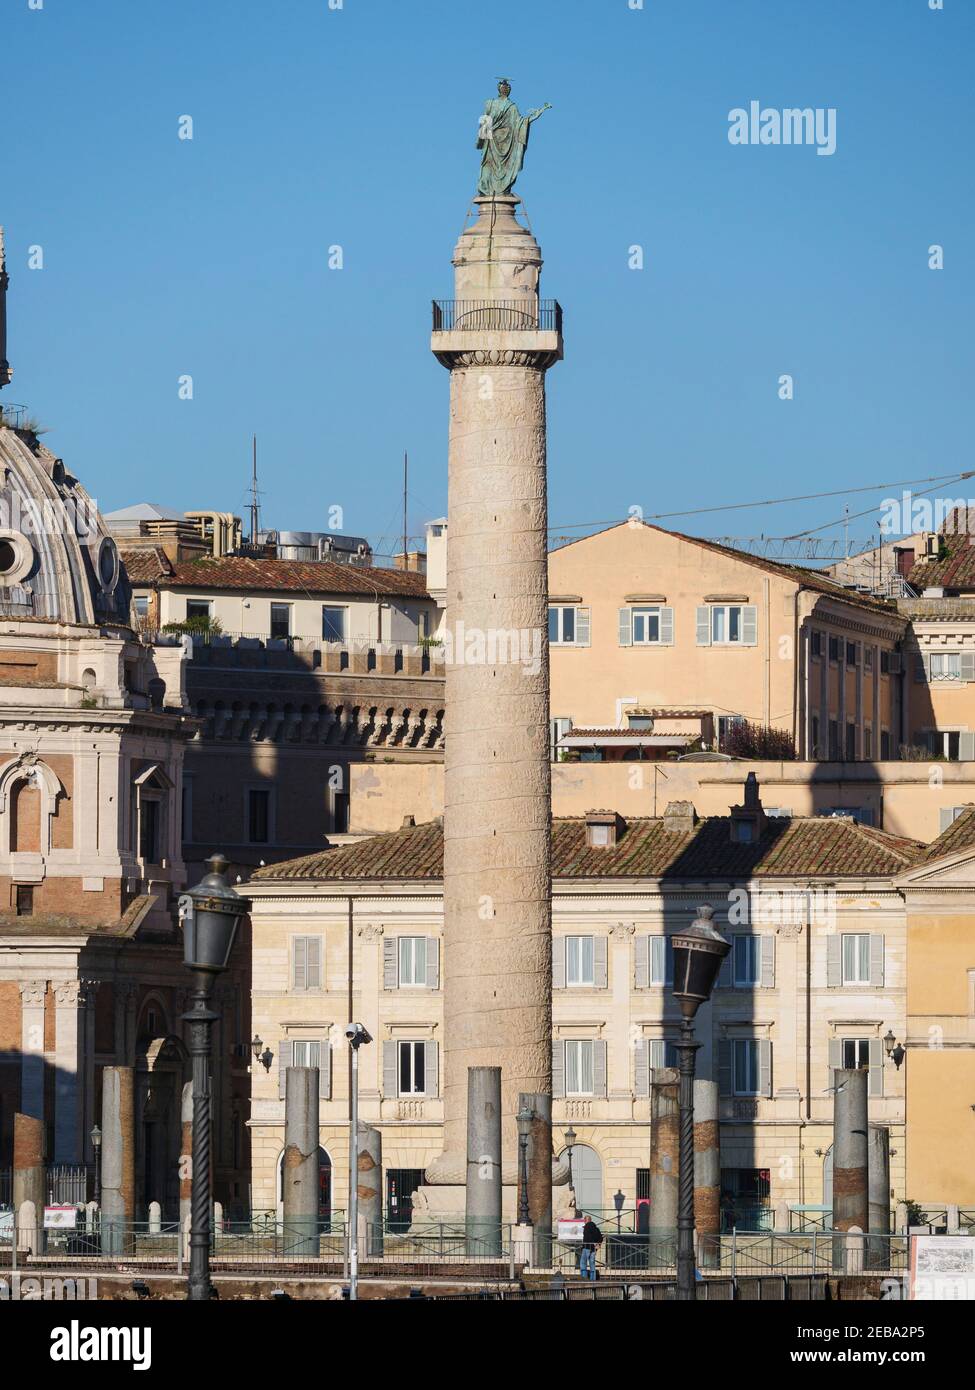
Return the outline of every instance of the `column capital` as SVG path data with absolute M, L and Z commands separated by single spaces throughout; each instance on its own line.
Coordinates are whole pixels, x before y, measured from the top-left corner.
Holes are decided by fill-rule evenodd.
M 34 1007 L 43 1006 L 45 1000 L 47 984 L 46 980 L 35 980 L 19 982 L 22 1003 L 23 1007 Z

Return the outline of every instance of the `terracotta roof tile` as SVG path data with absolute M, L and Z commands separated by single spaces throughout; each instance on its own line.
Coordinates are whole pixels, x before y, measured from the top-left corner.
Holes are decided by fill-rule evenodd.
M 419 598 L 427 597 L 426 576 L 417 572 L 349 565 L 332 561 L 310 561 L 306 562 L 238 557 L 218 558 L 175 564 L 170 582 L 171 587 L 215 590 L 290 591 L 312 594 L 398 595 Z
M 933 841 L 928 845 L 924 856 L 925 860 L 940 859 L 975 844 L 975 804 L 968 804 L 958 817 Z
M 643 878 L 743 880 L 751 877 L 834 876 L 894 876 L 922 859 L 925 847 L 918 842 L 885 834 L 844 818 L 773 818 L 757 843 L 732 842 L 728 817 L 715 817 L 700 822 L 690 831 L 681 834 L 665 830 L 662 819 L 632 819 L 613 849 L 587 847 L 585 819 L 558 819 L 553 822 L 552 878 Z M 251 881 L 384 879 L 435 880 L 442 878 L 443 853 L 442 830 L 438 823 L 428 823 L 259 869 Z
M 140 547 L 120 550 L 120 556 L 131 583 L 149 583 L 172 574 L 173 566 L 161 547 Z
M 919 593 L 928 588 L 956 589 L 966 591 L 975 590 L 975 550 L 968 535 L 960 536 L 949 534 L 944 537 L 944 556 L 938 560 L 914 563 L 908 575 L 908 582 Z

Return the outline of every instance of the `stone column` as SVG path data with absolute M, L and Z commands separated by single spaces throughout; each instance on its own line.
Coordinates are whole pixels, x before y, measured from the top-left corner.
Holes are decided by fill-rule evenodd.
M 660 1068 L 651 1070 L 650 1094 L 651 1098 L 650 1188 L 650 1242 L 664 1243 L 676 1259 L 676 1237 L 679 1197 L 679 1076 L 677 1068 Z
M 862 1232 L 869 1230 L 868 1180 L 868 1127 L 867 1104 L 868 1072 L 866 1068 L 856 1069 L 838 1069 L 834 1070 L 833 1195 L 833 1228 L 838 1231 L 847 1231 L 854 1228 Z M 838 1240 L 834 1243 L 834 1267 L 844 1265 L 843 1253 L 845 1242 Z
M 134 1072 L 132 1067 L 105 1067 L 102 1074 L 102 1159 L 101 1163 L 102 1201 L 101 1231 L 103 1253 L 122 1254 L 129 1248 L 131 1227 L 135 1214 Z
M 467 1094 L 468 1106 L 466 1202 L 466 1228 L 469 1246 L 468 1253 L 499 1254 L 501 1250 L 502 1199 L 501 1150 L 501 1067 L 475 1067 L 469 1069 Z
M 718 1110 L 718 1084 L 708 1080 L 694 1080 L 694 1156 L 695 1226 L 698 1236 L 698 1263 L 701 1268 L 717 1267 L 720 1263 L 720 1141 Z
M 359 1250 L 365 1256 L 380 1256 L 383 1250 L 383 1193 L 382 1138 L 380 1130 L 360 1120 L 358 1126 L 358 1170 L 357 1174 L 358 1216 L 360 1225 Z
M 868 1180 L 869 1236 L 866 1243 L 866 1259 L 868 1268 L 890 1268 L 887 1262 L 890 1230 L 891 1209 L 889 1164 L 890 1160 L 890 1132 L 887 1126 L 870 1124 L 868 1128 Z M 876 1235 L 882 1239 L 872 1239 Z
M 45 1006 L 46 980 L 34 980 L 20 984 L 21 1004 L 21 1111 L 43 1121 L 44 1115 L 44 1098 Z
M 519 1109 L 523 1102 L 533 1113 L 527 1152 L 529 1213 L 534 1227 L 535 1251 L 534 1265 L 545 1270 L 551 1266 L 552 1250 L 552 1149 L 551 1096 L 541 1093 L 524 1093 L 519 1096 Z
M 78 981 L 70 981 L 55 986 L 55 1092 L 54 1163 L 75 1165 L 82 1161 L 81 1121 L 83 1114 L 83 1080 L 79 1069 L 85 1046 L 84 1030 L 86 1021 L 85 1000 L 82 987 Z
M 181 1226 L 191 1218 L 192 1187 L 192 1131 L 193 1109 L 193 1086 L 190 1080 L 183 1085 L 181 1099 L 181 1139 L 179 1163 L 179 1214 Z
M 284 1248 L 290 1253 L 318 1254 L 319 1104 L 319 1069 L 312 1067 L 287 1067 L 286 1072 L 285 1124 L 285 1147 L 282 1166 L 283 1217 L 285 1225 Z
M 515 220 L 518 198 L 477 199 L 478 221 L 463 232 L 456 246 L 454 320 L 435 326 L 431 349 L 451 374 L 448 473 L 447 600 L 445 643 L 446 704 L 453 733 L 446 741 L 444 811 L 444 1150 L 427 1169 L 427 1182 L 455 1186 L 456 1206 L 462 1211 L 466 1164 L 467 1084 L 469 1067 L 501 1066 L 503 1180 L 514 1185 L 517 1177 L 516 1101 L 520 1092 L 551 1094 L 551 975 L 549 693 L 547 653 L 547 544 L 545 372 L 562 354 L 555 320 L 543 330 L 537 305 L 541 253 L 530 231 Z
M 33 1204 L 35 1215 L 39 1213 L 38 1223 L 41 1233 L 43 1229 L 43 1215 L 46 1199 L 46 1184 L 44 1126 L 43 1120 L 16 1111 L 14 1118 L 12 1190 L 12 1204 L 15 1212 L 19 1212 L 26 1201 Z M 29 1242 L 34 1250 L 38 1249 L 33 1236 Z M 40 1233 L 35 1239 L 44 1240 Z

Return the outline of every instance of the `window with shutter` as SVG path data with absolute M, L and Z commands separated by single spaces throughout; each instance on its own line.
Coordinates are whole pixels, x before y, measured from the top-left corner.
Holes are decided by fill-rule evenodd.
M 552 1074 L 553 1098 L 565 1098 L 565 1045 L 563 1041 L 555 1040 L 552 1047 Z
M 600 935 L 592 938 L 593 946 L 593 987 L 599 989 L 606 989 L 608 984 L 608 937 Z
M 575 645 L 588 647 L 590 643 L 590 609 L 586 607 L 581 607 L 576 610 L 576 636 Z
M 637 1097 L 644 1097 L 649 1095 L 650 1076 L 650 1048 L 647 1038 L 637 1039 L 634 1050 L 634 1092 Z
M 593 1069 L 592 1094 L 596 1097 L 605 1097 L 607 1093 L 607 1044 L 605 1040 L 597 1040 L 592 1043 L 593 1055 Z
M 629 607 L 619 608 L 618 619 L 618 641 L 620 646 L 627 646 L 631 645 L 631 611 Z
M 435 990 L 439 989 L 440 985 L 439 956 L 439 939 L 435 937 L 426 937 L 426 985 L 428 989 Z
M 398 1093 L 397 1044 L 395 1040 L 385 1040 L 382 1045 L 383 1077 L 383 1095 L 388 1098 L 396 1097 Z
M 635 953 L 635 988 L 639 990 L 648 988 L 650 984 L 650 937 L 644 933 L 636 937 L 634 945 Z
M 383 989 L 388 990 L 395 990 L 398 985 L 398 937 L 386 935 L 383 939 Z
M 293 991 L 304 991 L 322 988 L 322 938 L 318 936 L 297 936 L 292 938 L 292 982 L 291 987 Z
M 288 1040 L 281 1040 L 278 1046 L 278 1063 L 279 1099 L 286 1099 L 286 1071 L 292 1064 L 292 1043 Z
M 711 640 L 710 633 L 710 614 L 707 606 L 698 606 L 696 610 L 696 645 L 710 645 Z

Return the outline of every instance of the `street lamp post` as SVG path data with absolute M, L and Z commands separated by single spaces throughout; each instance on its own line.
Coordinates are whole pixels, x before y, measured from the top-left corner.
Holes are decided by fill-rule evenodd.
M 349 1270 L 350 1274 L 349 1297 L 353 1301 L 358 1299 L 358 1265 L 359 1261 L 358 1236 L 358 1052 L 361 1045 L 370 1043 L 373 1039 L 362 1023 L 352 1021 L 345 1030 L 351 1050 L 350 1134 L 349 1211 Z
M 206 861 L 207 873 L 198 885 L 180 896 L 178 906 L 184 937 L 184 963 L 193 974 L 192 1007 L 183 1018 L 189 1025 L 193 1096 L 191 1233 L 188 1296 L 191 1301 L 208 1301 L 213 1293 L 209 1268 L 211 1231 L 210 1106 L 210 1065 L 213 1024 L 218 1017 L 208 1006 L 216 976 L 226 970 L 240 920 L 250 909 L 250 901 L 235 892 L 226 882 L 227 859 L 217 853 Z
M 100 1127 L 96 1124 L 90 1132 L 90 1141 L 92 1146 L 94 1159 L 94 1200 L 96 1205 L 100 1207 L 101 1187 L 101 1173 L 100 1156 L 102 1137 Z
M 519 1226 L 532 1226 L 529 1204 L 528 1189 L 528 1170 L 527 1155 L 531 1126 L 535 1112 L 524 1102 L 516 1117 L 519 1147 L 519 1185 L 518 1218 Z
M 566 1147 L 568 1168 L 568 1186 L 573 1195 L 573 1201 L 575 1204 L 575 1191 L 573 1182 L 572 1163 L 572 1152 L 577 1139 L 577 1135 L 570 1122 L 570 1126 L 564 1131 L 564 1139 Z
M 693 1100 L 696 1054 L 700 1044 L 694 1039 L 694 1019 L 700 1005 L 710 999 L 721 963 L 731 949 L 730 944 L 712 925 L 713 909 L 706 905 L 699 907 L 695 920 L 686 931 L 675 933 L 673 940 L 673 996 L 678 1001 L 682 1015 L 680 1038 L 676 1045 L 679 1056 L 679 1197 L 677 1232 L 677 1300 L 695 1300 L 694 1219 L 694 1191 Z
M 616 1214 L 618 1236 L 621 1232 L 621 1215 L 625 1200 L 625 1194 L 619 1188 L 613 1198 Z
M 890 1028 L 883 1039 L 886 1056 L 894 1062 L 895 1069 L 899 1070 L 906 1055 L 906 1048 L 897 1041 L 892 1030 Z

